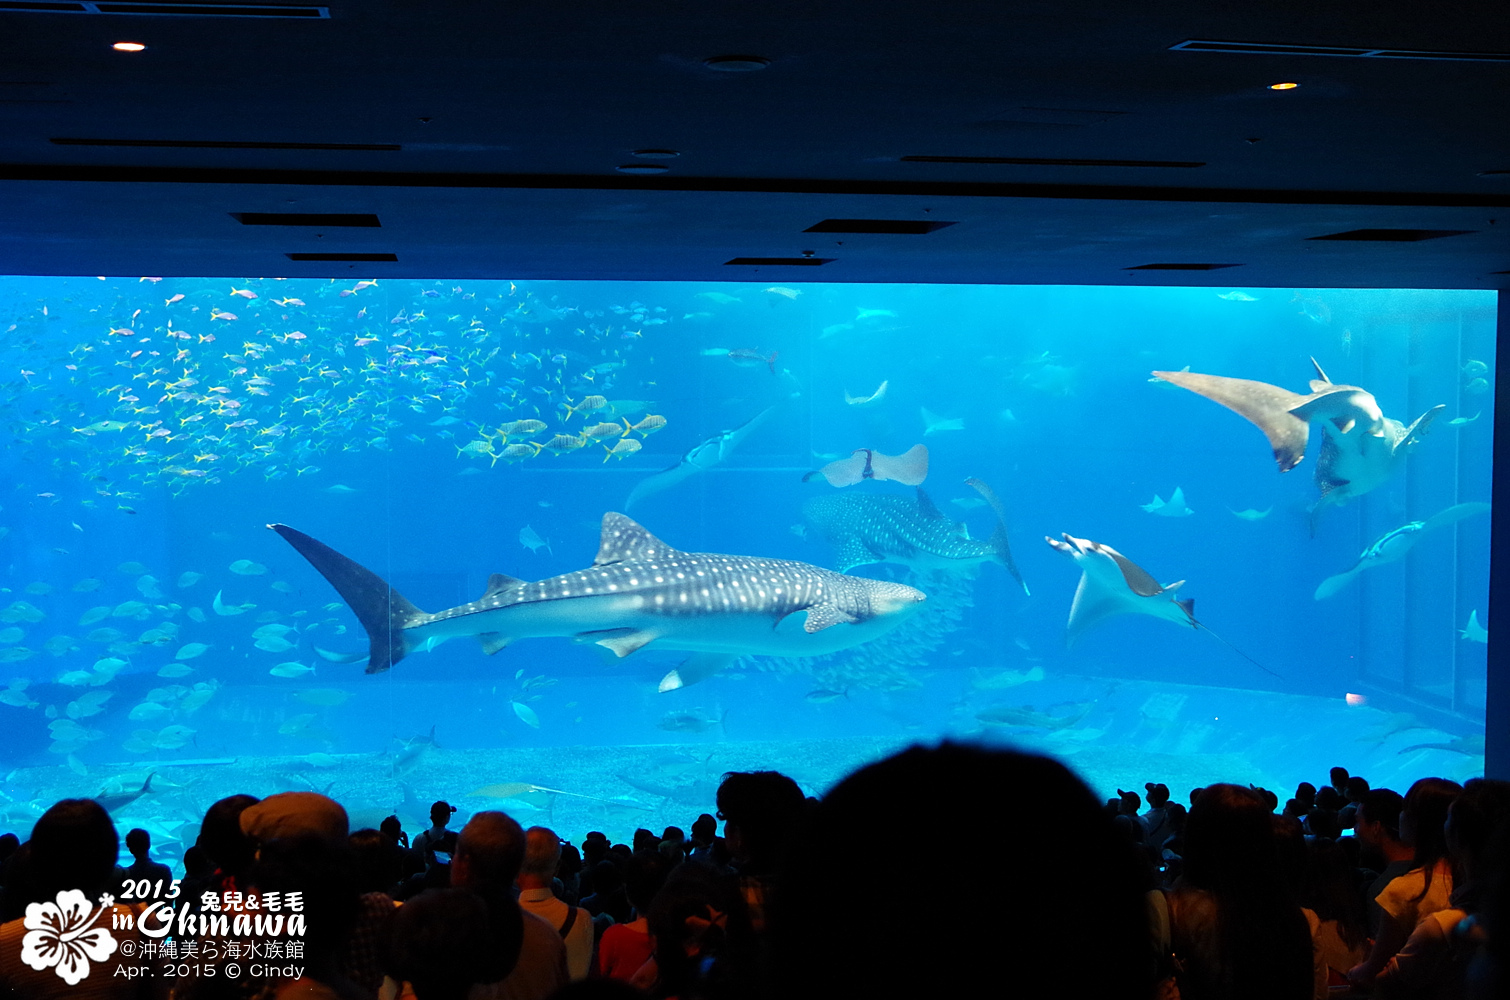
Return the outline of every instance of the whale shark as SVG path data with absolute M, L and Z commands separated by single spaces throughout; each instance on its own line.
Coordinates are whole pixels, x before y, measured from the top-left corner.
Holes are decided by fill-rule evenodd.
M 415 650 L 429 650 L 454 637 L 474 637 L 490 655 L 521 638 L 564 637 L 598 645 L 623 658 L 646 646 L 733 658 L 744 655 L 806 657 L 832 653 L 875 639 L 901 623 L 927 598 L 920 590 L 898 583 L 855 577 L 791 560 L 681 551 L 666 544 L 627 516 L 611 511 L 603 516 L 599 551 L 592 567 L 533 582 L 494 573 L 479 600 L 434 613 L 420 610 L 370 570 L 306 534 L 284 524 L 267 525 L 287 541 L 337 590 L 366 630 L 369 642 L 367 673 L 384 672 Z
M 1359 572 L 1400 560 L 1410 551 L 1426 532 L 1450 525 L 1469 516 L 1490 512 L 1490 503 L 1472 502 L 1451 506 L 1423 521 L 1413 521 L 1388 532 L 1364 549 L 1351 568 L 1327 578 L 1315 590 L 1314 599 L 1319 601 L 1333 596 L 1349 583 Z
M 1314 478 L 1322 497 L 1310 508 L 1313 534 L 1318 516 L 1326 507 L 1340 505 L 1380 486 L 1399 470 L 1410 450 L 1425 434 L 1444 405 L 1433 406 L 1408 425 L 1384 416 L 1374 395 L 1357 386 L 1333 383 L 1314 358 L 1310 359 L 1318 377 L 1309 383 L 1311 393 L 1304 395 L 1262 382 L 1190 372 L 1153 371 L 1155 377 L 1195 392 L 1238 413 L 1263 431 L 1268 439 L 1281 474 L 1301 463 L 1308 445 L 1310 423 L 1320 423 L 1324 432 Z
M 1064 533 L 1061 541 L 1045 536 L 1045 541 L 1056 550 L 1070 557 L 1082 573 L 1072 604 L 1066 632 L 1066 644 L 1071 647 L 1084 632 L 1108 618 L 1122 614 L 1141 614 L 1208 632 L 1219 641 L 1270 674 L 1274 672 L 1227 642 L 1194 617 L 1194 599 L 1178 599 L 1175 594 L 1185 580 L 1162 586 L 1145 570 L 1108 545 Z
M 1011 553 L 999 501 L 980 480 L 966 480 L 993 505 L 997 518 L 996 528 L 989 540 L 972 539 L 967 526 L 944 515 L 920 487 L 914 496 L 891 494 L 846 493 L 817 496 L 804 504 L 803 515 L 836 548 L 836 564 L 841 573 L 862 565 L 891 562 L 921 571 L 966 569 L 990 561 L 998 562 L 1029 593 Z

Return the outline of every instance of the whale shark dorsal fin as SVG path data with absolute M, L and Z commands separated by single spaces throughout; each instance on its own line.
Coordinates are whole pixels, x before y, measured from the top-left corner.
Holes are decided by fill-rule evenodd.
M 1117 551 L 1109 546 L 1096 543 L 1097 550 L 1112 558 L 1122 573 L 1124 581 L 1130 590 L 1138 596 L 1149 597 L 1162 593 L 1165 589 L 1147 572 Z
M 931 499 L 921 487 L 916 487 L 916 494 L 920 512 L 924 516 L 931 519 L 944 519 L 944 516 Z
M 641 525 L 625 515 L 608 511 L 603 518 L 599 552 L 594 562 L 594 566 L 602 566 L 629 560 L 649 560 L 666 558 L 679 552 L 657 538 Z

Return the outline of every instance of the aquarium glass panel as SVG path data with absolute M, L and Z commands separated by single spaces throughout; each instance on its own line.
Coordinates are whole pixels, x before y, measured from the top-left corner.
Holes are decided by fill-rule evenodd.
M 0 409 L 9 432 L 0 466 L 0 827 L 26 835 L 40 810 L 63 796 L 105 796 L 122 828 L 144 826 L 175 865 L 209 803 L 232 792 L 329 791 L 362 827 L 395 812 L 416 831 L 436 798 L 551 825 L 566 836 L 691 824 L 727 770 L 779 768 L 816 795 L 853 767 L 913 742 L 954 738 L 1025 747 L 1063 757 L 1102 794 L 1163 780 L 1177 791 L 1223 779 L 1287 790 L 1336 764 L 1397 789 L 1428 773 L 1460 779 L 1483 770 L 1495 293 L 1467 291 L 805 284 L 18 277 L 0 280 Z M 926 819 L 930 790 L 898 789 L 898 810 Z

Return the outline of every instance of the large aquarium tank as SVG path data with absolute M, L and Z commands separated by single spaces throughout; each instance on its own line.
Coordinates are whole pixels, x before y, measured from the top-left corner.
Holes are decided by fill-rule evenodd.
M 59 797 L 101 796 L 121 826 L 149 829 L 157 855 L 176 863 L 211 801 L 234 792 L 327 791 L 366 826 L 393 812 L 415 831 L 437 798 L 471 811 L 496 807 L 570 837 L 691 823 L 728 770 L 778 768 L 817 795 L 854 767 L 912 743 L 950 737 L 1023 747 L 1063 758 L 1103 795 L 1161 780 L 1176 792 L 1221 779 L 1287 790 L 1338 765 L 1393 788 L 1429 773 L 1459 779 L 1483 771 L 1495 293 L 1472 291 L 436 280 L 17 277 L 0 280 L 0 410 L 8 431 L 0 473 L 0 827 L 22 834 Z M 897 809 L 923 822 L 937 804 L 928 788 L 897 789 Z

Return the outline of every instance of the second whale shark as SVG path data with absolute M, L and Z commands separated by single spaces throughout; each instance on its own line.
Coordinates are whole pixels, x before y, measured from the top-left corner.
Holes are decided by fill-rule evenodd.
M 269 525 L 332 584 L 362 624 L 369 638 L 368 674 L 387 670 L 407 654 L 458 637 L 475 637 L 489 654 L 520 638 L 565 637 L 597 644 L 623 658 L 646 646 L 726 658 L 748 655 L 803 657 L 832 653 L 872 640 L 898 625 L 926 599 L 925 593 L 906 585 L 845 575 L 797 561 L 681 551 L 664 543 L 626 515 L 612 512 L 604 514 L 598 555 L 590 568 L 532 582 L 494 573 L 484 594 L 476 601 L 434 613 L 421 611 L 372 571 L 304 533 L 283 524 Z M 713 669 L 703 664 L 697 680 Z M 691 682 L 684 679 L 662 690 Z
M 920 487 L 914 497 L 894 494 L 841 493 L 814 497 L 804 505 L 803 514 L 836 549 L 836 567 L 843 573 L 857 566 L 880 563 L 895 563 L 920 571 L 967 569 L 992 560 L 1004 566 L 1026 593 L 1030 593 L 1018 569 L 1009 546 L 1003 507 L 993 491 L 985 483 L 973 478 L 965 482 L 982 495 L 996 514 L 997 522 L 990 540 L 973 539 L 965 524 L 947 518 Z

